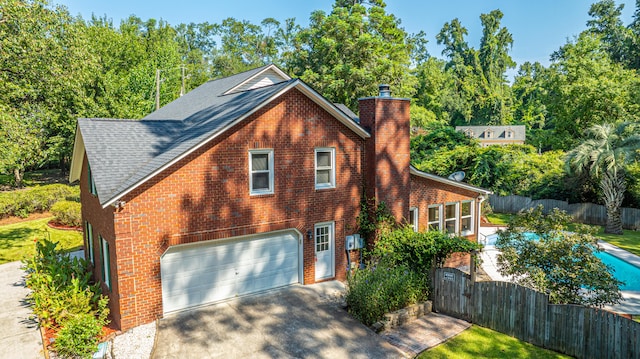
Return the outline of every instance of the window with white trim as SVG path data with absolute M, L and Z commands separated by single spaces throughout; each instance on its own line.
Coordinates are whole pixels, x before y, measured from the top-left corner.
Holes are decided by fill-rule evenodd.
M 442 205 L 433 205 L 428 207 L 428 228 L 429 230 L 440 231 L 442 230 L 441 223 L 441 217 Z
M 445 216 L 444 220 L 445 226 L 445 232 L 453 234 L 458 233 L 457 229 L 458 227 L 458 203 L 448 203 L 445 207 Z
M 493 136 L 493 130 L 489 129 L 487 129 L 486 131 L 485 129 L 484 135 L 485 133 L 485 138 L 492 138 Z
M 419 228 L 418 223 L 418 209 L 414 207 L 411 207 L 409 213 L 409 225 L 413 228 L 414 232 L 418 232 Z
M 94 195 L 97 195 L 97 191 L 94 180 L 92 174 L 91 168 L 89 164 L 87 163 L 88 184 L 89 185 L 90 193 Z
M 332 224 L 324 224 L 320 225 L 315 225 L 315 235 L 316 253 L 319 252 L 328 251 L 330 248 L 330 242 L 331 236 Z
M 269 194 L 274 193 L 274 161 L 273 150 L 268 149 L 266 150 L 250 150 L 249 153 L 250 195 Z
M 105 284 L 110 291 L 111 289 L 110 266 L 109 243 L 100 235 L 101 248 L 102 270 L 102 279 Z
M 474 223 L 473 219 L 474 211 L 474 201 L 461 201 L 461 214 L 460 218 L 461 232 L 462 235 L 471 235 L 474 231 Z
M 514 131 L 510 130 L 507 130 L 506 133 L 506 137 L 509 138 L 513 138 L 514 136 Z
M 85 237 L 87 245 L 88 258 L 91 264 L 94 264 L 93 235 L 93 231 L 92 226 L 89 222 L 85 221 Z
M 335 187 L 335 148 L 317 148 L 315 151 L 315 189 L 331 188 Z

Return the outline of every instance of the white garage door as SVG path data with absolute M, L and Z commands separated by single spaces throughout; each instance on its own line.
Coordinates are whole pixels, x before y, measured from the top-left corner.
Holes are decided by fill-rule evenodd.
M 193 244 L 170 247 L 161 258 L 161 272 L 163 307 L 165 313 L 214 302 L 233 297 L 288 285 L 299 282 L 299 258 L 298 235 L 293 230 L 284 232 L 269 233 L 256 236 L 225 240 L 216 240 Z

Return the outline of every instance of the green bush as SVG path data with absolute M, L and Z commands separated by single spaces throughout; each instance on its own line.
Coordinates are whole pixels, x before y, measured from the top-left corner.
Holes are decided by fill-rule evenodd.
M 67 320 L 59 332 L 54 343 L 54 348 L 59 356 L 66 358 L 91 358 L 93 354 L 98 348 L 99 337 L 102 329 L 102 324 L 95 316 L 88 314 L 80 314 L 74 316 Z
M 370 325 L 382 319 L 384 314 L 397 310 L 426 299 L 427 295 L 427 283 L 421 275 L 410 270 L 405 266 L 388 267 L 382 264 L 365 269 L 356 269 L 348 278 L 346 300 L 350 313 L 356 318 L 366 325 Z
M 33 187 L 21 190 L 6 192 L 0 192 L 0 218 L 11 216 L 27 217 L 30 213 L 46 211 L 50 209 L 52 205 L 61 200 L 75 201 L 79 201 L 79 186 L 70 186 L 62 184 L 51 184 L 48 185 Z
M 107 317 L 109 313 L 108 298 L 102 295 L 98 284 L 91 285 L 91 275 L 87 268 L 87 263 L 84 259 L 72 258 L 67 253 L 57 250 L 57 244 L 46 239 L 36 241 L 36 255 L 24 261 L 24 268 L 27 272 L 26 286 L 32 290 L 27 299 L 34 313 L 39 319 L 40 325 L 46 328 L 55 327 L 60 327 L 54 347 L 61 357 L 89 357 L 96 349 L 102 327 L 108 323 Z
M 50 209 L 55 218 L 54 219 L 57 223 L 69 226 L 81 226 L 81 204 L 77 202 L 67 201 L 59 201 L 54 204 Z

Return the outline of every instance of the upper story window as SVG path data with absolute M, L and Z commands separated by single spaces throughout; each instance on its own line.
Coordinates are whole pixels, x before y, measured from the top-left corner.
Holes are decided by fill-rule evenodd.
M 513 138 L 514 136 L 514 131 L 510 129 L 509 128 L 506 132 L 506 138 Z
M 89 164 L 87 164 L 88 183 L 90 191 L 91 194 L 96 195 L 97 195 L 97 192 L 94 180 L 92 174 L 91 168 Z
M 458 232 L 457 230 L 458 224 L 458 203 L 450 203 L 445 205 L 445 231 L 448 233 L 454 234 Z
M 461 214 L 460 218 L 461 232 L 462 235 L 468 235 L 472 234 L 474 230 L 473 226 L 474 202 L 472 201 L 462 201 L 461 204 Z
M 484 132 L 484 137 L 487 138 L 493 138 L 493 130 L 489 129 L 486 129 Z
M 335 148 L 317 148 L 315 151 L 315 189 L 331 188 L 335 187 Z
M 409 223 L 415 232 L 418 232 L 419 227 L 418 226 L 418 209 L 414 207 L 411 207 L 409 213 Z
M 250 150 L 249 153 L 250 193 L 251 195 L 264 194 L 270 194 L 274 193 L 274 158 L 272 149 L 265 150 Z
M 428 206 L 428 229 L 431 230 L 441 231 L 442 230 L 441 223 L 441 211 L 442 207 L 443 206 L 439 205 Z
M 467 129 L 463 132 L 469 137 L 474 137 L 474 131 L 470 129 Z

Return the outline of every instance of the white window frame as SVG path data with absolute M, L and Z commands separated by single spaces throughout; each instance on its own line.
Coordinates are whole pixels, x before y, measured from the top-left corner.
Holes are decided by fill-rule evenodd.
M 450 202 L 445 204 L 444 209 L 444 216 L 443 220 L 444 222 L 443 231 L 450 234 L 455 235 L 459 233 L 459 227 L 460 209 L 459 202 Z M 453 205 L 455 209 L 454 212 L 454 217 L 451 218 L 447 218 L 447 212 L 446 207 L 452 205 Z M 452 222 L 450 221 L 454 221 L 454 232 L 448 232 L 447 229 L 447 222 Z
M 475 202 L 472 200 L 464 200 L 466 201 L 461 201 L 460 208 L 460 233 L 465 236 L 473 234 L 475 229 L 474 226 L 475 221 L 474 220 L 475 206 Z M 462 215 L 462 205 L 466 203 L 470 203 L 470 214 L 468 215 Z M 470 222 L 470 229 L 466 231 L 463 231 L 462 227 L 462 223 L 464 219 L 468 218 Z
M 514 131 L 511 130 L 507 130 L 506 133 L 506 138 L 510 139 L 514 137 Z
M 419 228 L 418 218 L 418 208 L 414 207 L 411 207 L 409 211 L 409 223 L 412 227 L 414 231 L 414 232 L 418 232 Z
M 111 279 L 110 274 L 111 270 L 110 261 L 110 252 L 109 243 L 100 235 L 99 235 L 101 246 L 102 271 L 102 277 L 103 281 L 109 290 L 111 290 Z
M 87 164 L 88 183 L 90 192 L 93 195 L 97 195 L 97 190 L 95 184 L 95 182 L 93 178 L 91 168 L 89 164 L 87 162 Z
M 256 149 L 254 150 L 249 150 L 248 158 L 249 166 L 249 183 L 250 195 L 255 195 L 274 194 L 274 153 L 273 149 Z M 252 156 L 255 154 L 268 154 L 268 170 L 255 171 L 258 173 L 264 173 L 268 172 L 269 176 L 269 185 L 267 189 L 262 189 L 254 190 L 253 185 L 253 174 L 254 172 L 252 168 Z
M 443 230 L 442 219 L 443 221 L 443 206 L 442 204 L 438 204 L 436 205 L 432 205 L 428 206 L 427 215 L 427 219 L 428 221 L 427 226 L 428 230 L 432 230 L 431 227 L 432 225 L 437 224 L 439 232 Z M 438 218 L 437 220 L 431 222 L 431 218 L 429 216 L 429 209 L 431 209 L 432 208 L 437 208 Z
M 85 221 L 85 236 L 87 243 L 87 249 L 89 260 L 91 264 L 94 264 L 94 252 L 93 233 L 93 229 L 91 224 L 87 221 Z
M 315 179 L 315 189 L 321 189 L 334 188 L 336 187 L 335 174 L 336 165 L 335 162 L 335 148 L 316 148 L 314 151 L 314 157 Z M 324 166 L 320 167 L 318 164 L 318 153 L 322 152 L 329 152 L 330 154 L 331 166 Z M 330 174 L 328 175 L 330 176 L 329 183 L 318 183 L 318 170 L 329 170 Z

